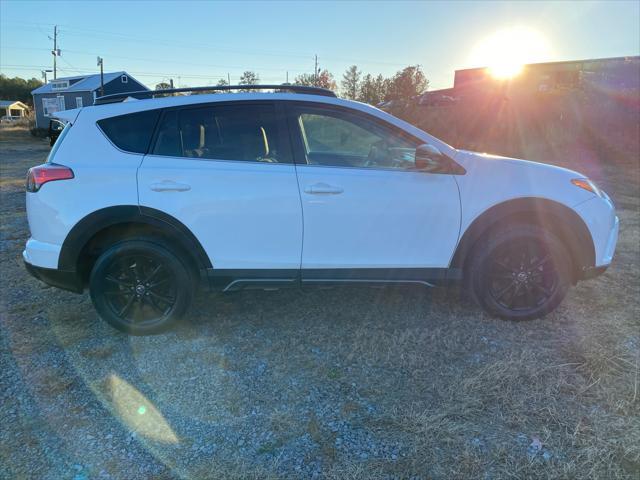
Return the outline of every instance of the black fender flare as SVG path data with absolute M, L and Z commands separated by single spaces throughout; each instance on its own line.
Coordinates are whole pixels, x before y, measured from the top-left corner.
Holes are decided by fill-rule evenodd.
M 152 226 L 166 232 L 171 239 L 178 242 L 185 251 L 191 254 L 199 269 L 204 270 L 212 267 L 211 261 L 200 243 L 191 231 L 181 222 L 175 218 L 161 211 L 148 207 L 143 207 L 136 205 L 118 205 L 97 210 L 82 218 L 69 232 L 62 245 L 58 263 L 58 269 L 71 272 L 77 271 L 79 257 L 85 245 L 100 231 L 119 224 L 135 223 Z
M 587 226 L 577 213 L 569 207 L 552 200 L 534 197 L 526 197 L 506 201 L 493 206 L 477 217 L 465 231 L 458 243 L 450 264 L 450 268 L 464 268 L 465 261 L 476 244 L 491 228 L 508 219 L 515 216 L 525 219 L 526 223 L 539 225 L 557 235 L 570 251 L 577 273 L 595 265 L 595 250 L 592 237 Z

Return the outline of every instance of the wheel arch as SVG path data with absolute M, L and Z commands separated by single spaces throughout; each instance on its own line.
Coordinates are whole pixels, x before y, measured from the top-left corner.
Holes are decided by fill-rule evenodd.
M 168 214 L 152 208 L 133 205 L 122 205 L 101 209 L 91 213 L 79 221 L 71 230 L 63 242 L 58 263 L 58 270 L 74 272 L 85 276 L 86 272 L 81 263 L 93 241 L 110 232 L 123 238 L 127 236 L 135 236 L 144 230 L 151 231 L 161 234 L 164 239 L 177 246 L 190 260 L 195 268 L 202 274 L 209 268 L 213 268 L 211 262 L 203 247 L 192 232 L 181 222 Z
M 592 237 L 586 224 L 574 210 L 558 202 L 544 198 L 528 197 L 510 200 L 494 205 L 473 220 L 460 239 L 450 264 L 451 268 L 463 269 L 469 255 L 480 240 L 489 232 L 504 225 L 519 221 L 528 224 L 537 225 L 555 234 L 569 250 L 574 268 L 575 281 L 583 269 L 595 265 L 595 250 Z

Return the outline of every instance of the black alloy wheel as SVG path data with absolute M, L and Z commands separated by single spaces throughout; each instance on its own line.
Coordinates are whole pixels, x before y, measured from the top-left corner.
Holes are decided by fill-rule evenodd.
M 101 317 L 117 329 L 136 335 L 155 333 L 166 330 L 185 312 L 191 300 L 193 283 L 188 270 L 180 259 L 166 247 L 150 241 L 125 241 L 114 246 L 99 257 L 92 271 L 90 281 L 90 290 L 93 303 Z
M 570 283 L 570 256 L 563 244 L 552 234 L 538 227 L 522 225 L 509 228 L 495 235 L 481 243 L 474 253 L 469 272 L 472 294 L 478 303 L 489 313 L 506 319 L 523 320 L 538 318 L 555 309 L 563 299 Z
M 507 309 L 519 311 L 535 308 L 549 301 L 558 287 L 559 282 L 557 272 L 551 255 L 544 246 L 530 239 L 524 239 L 519 242 L 503 246 L 493 251 L 490 257 L 488 271 L 489 293 L 495 302 Z

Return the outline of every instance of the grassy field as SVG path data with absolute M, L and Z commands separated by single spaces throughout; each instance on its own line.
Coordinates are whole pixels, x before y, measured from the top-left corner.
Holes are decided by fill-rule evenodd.
M 174 331 L 154 337 L 132 338 L 113 331 L 98 319 L 86 294 L 80 296 L 44 286 L 25 272 L 20 255 L 27 237 L 23 184 L 27 168 L 44 160 L 49 145 L 20 130 L 0 130 L 0 329 L 0 478 L 327 478 L 331 479 L 434 478 L 586 478 L 637 478 L 640 474 L 640 208 L 638 151 L 622 153 L 614 163 L 592 155 L 587 170 L 615 200 L 622 226 L 615 262 L 605 275 L 574 287 L 557 311 L 543 319 L 524 323 L 510 323 L 488 317 L 453 290 L 348 289 L 238 293 L 226 296 L 201 295 L 188 319 Z M 579 169 L 580 157 L 572 157 L 573 167 Z

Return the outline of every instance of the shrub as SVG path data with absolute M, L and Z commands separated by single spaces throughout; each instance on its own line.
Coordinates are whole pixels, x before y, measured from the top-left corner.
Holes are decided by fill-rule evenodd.
M 31 136 L 32 135 L 36 137 L 43 138 L 44 138 L 48 136 L 48 129 L 44 128 L 39 128 L 35 127 L 30 129 Z

